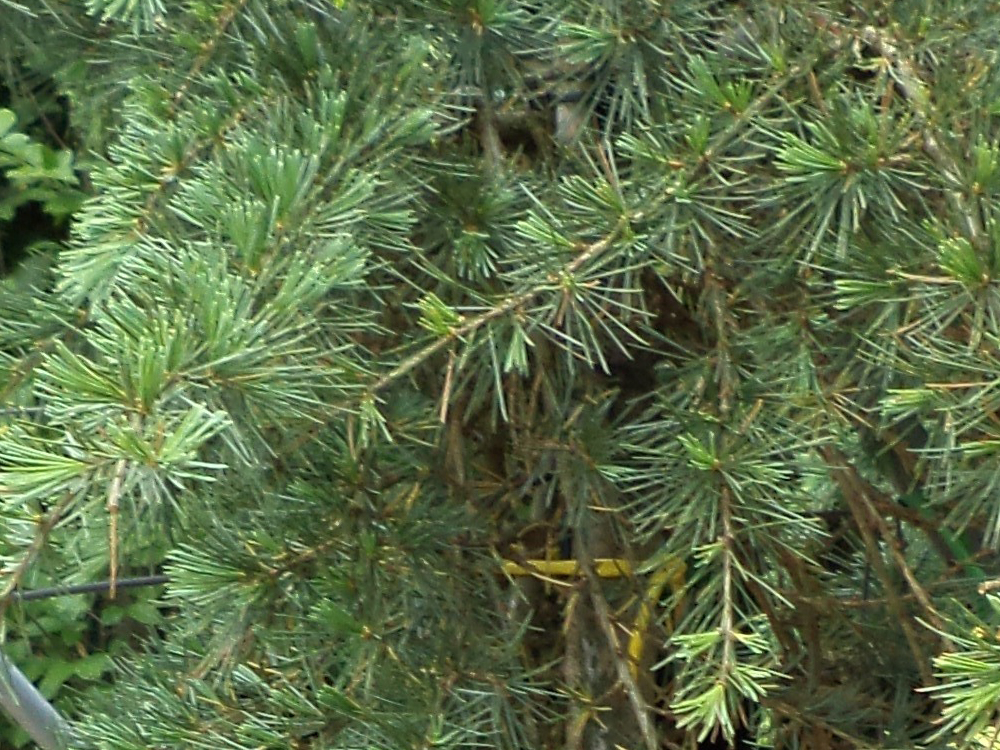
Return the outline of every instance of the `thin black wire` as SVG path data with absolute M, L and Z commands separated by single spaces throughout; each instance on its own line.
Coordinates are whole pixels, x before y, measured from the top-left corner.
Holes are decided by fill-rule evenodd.
M 67 595 L 108 592 L 111 587 L 111 580 L 100 582 L 43 588 L 25 591 L 14 591 L 9 594 L 9 599 L 13 601 L 29 601 Z M 152 575 L 139 577 L 120 579 L 115 582 L 116 589 L 134 588 L 168 583 L 170 579 L 168 575 Z
M 111 588 L 111 580 L 101 582 L 44 588 L 26 591 L 13 591 L 6 597 L 12 601 L 29 601 L 67 595 L 108 592 Z M 165 575 L 146 576 L 122 579 L 115 582 L 115 587 L 123 589 L 157 585 L 169 582 L 169 577 Z M 41 414 L 45 412 L 45 406 L 35 407 L 0 407 L 0 417 L 25 416 L 35 414 Z

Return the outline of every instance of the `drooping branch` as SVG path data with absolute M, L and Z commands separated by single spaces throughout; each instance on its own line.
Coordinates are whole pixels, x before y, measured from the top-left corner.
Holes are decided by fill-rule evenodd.
M 848 504 L 867 551 L 868 558 L 886 593 L 890 610 L 899 621 L 905 637 L 915 660 L 922 679 L 927 686 L 935 683 L 928 659 L 900 599 L 889 571 L 872 531 L 872 526 L 878 522 L 869 501 L 865 501 L 864 490 L 851 477 L 851 468 L 842 453 L 832 446 L 823 446 L 822 452 L 827 463 L 831 468 L 832 477 L 839 487 Z M 940 621 L 921 587 L 922 598 L 917 597 L 926 612 L 938 622 Z M 908 570 L 904 560 L 901 567 Z

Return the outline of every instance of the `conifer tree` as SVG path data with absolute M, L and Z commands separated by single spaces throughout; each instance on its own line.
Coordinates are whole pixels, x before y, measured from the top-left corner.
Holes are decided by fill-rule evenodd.
M 0 297 L 0 529 L 5 589 L 110 579 L 165 573 L 156 617 L 117 653 L 105 687 L 65 703 L 78 747 L 120 750 L 159 748 L 568 748 L 945 748 L 993 741 L 1000 676 L 996 549 L 1000 541 L 1000 144 L 1000 15 L 994 2 L 547 0 L 96 0 L 0 1 L 0 45 L 8 67 L 54 81 L 70 113 L 76 157 L 24 150 L 24 130 L 0 112 L 0 169 L 50 188 L 73 167 L 87 195 L 59 252 L 36 248 L 30 274 L 7 274 Z M 8 635 L 29 620 L 4 599 Z

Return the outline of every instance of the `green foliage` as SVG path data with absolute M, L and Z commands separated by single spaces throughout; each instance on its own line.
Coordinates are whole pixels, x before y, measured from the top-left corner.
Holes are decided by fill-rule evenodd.
M 1000 661 L 996 628 L 993 624 L 1000 609 L 1000 599 L 990 594 L 987 598 L 987 622 L 966 613 L 960 620 L 965 627 L 965 631 L 948 636 L 954 648 L 941 654 L 934 660 L 940 684 L 925 690 L 939 696 L 944 706 L 942 713 L 942 724 L 939 734 L 943 736 L 958 734 L 967 742 L 990 742 L 996 733 L 993 717 L 997 703 L 998 672 Z
M 53 694 L 64 681 L 83 689 L 70 709 L 79 747 L 387 748 L 708 747 L 713 741 L 778 748 L 944 747 L 989 739 L 996 699 L 996 600 L 981 598 L 997 575 L 1000 318 L 996 15 L 987 1 L 874 3 L 427 0 L 326 3 L 303 0 L 180 3 L 95 1 L 46 5 L 32 17 L 0 5 L 0 39 L 31 73 L 56 81 L 80 135 L 79 156 L 51 148 L 0 109 L 0 160 L 12 192 L 0 202 L 11 216 L 25 194 L 56 216 L 73 215 L 72 237 L 0 296 L 0 394 L 13 408 L 0 429 L 0 557 L 8 585 L 89 580 L 157 568 L 171 577 L 160 598 L 68 603 L 7 612 L 8 645 L 29 674 Z M 501 563 L 563 556 L 578 562 L 579 580 L 508 579 Z M 646 603 L 643 575 L 685 562 L 684 588 Z M 638 575 L 599 580 L 594 560 L 624 558 Z M 79 204 L 75 178 L 81 164 L 95 197 Z M 39 640 L 54 632 L 62 645 L 38 660 Z
M 44 212 L 57 221 L 65 219 L 80 207 L 84 195 L 76 188 L 78 181 L 74 167 L 74 155 L 68 150 L 57 151 L 35 140 L 17 128 L 17 115 L 10 109 L 0 108 L 0 228 L 0 254 L 2 254 L 4 237 L 27 231 L 12 224 L 20 208 L 31 203 L 38 203 Z M 6 268 L 9 259 L 2 270 L 4 276 L 12 269 Z
M 164 617 L 150 592 L 143 592 L 136 595 L 119 596 L 119 603 L 98 608 L 90 597 L 75 596 L 28 602 L 14 606 L 8 614 L 8 634 L 4 647 L 5 654 L 23 666 L 25 675 L 36 684 L 40 692 L 61 711 L 72 710 L 72 697 L 95 697 L 108 688 L 108 677 L 114 670 L 114 660 L 126 654 L 145 628 L 163 625 Z M 22 729 L 11 727 L 3 732 L 5 746 L 22 748 L 30 740 Z

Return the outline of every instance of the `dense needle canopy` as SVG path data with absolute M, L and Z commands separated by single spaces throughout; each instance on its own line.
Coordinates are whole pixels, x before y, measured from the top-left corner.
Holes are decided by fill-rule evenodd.
M 990 1 L 520 0 L 161 0 L 0 1 L 0 252 L 0 317 L 0 553 L 7 590 L 163 573 L 171 581 L 153 592 L 67 598 L 63 604 L 6 603 L 3 614 L 12 655 L 72 719 L 78 746 L 118 750 L 158 748 L 568 748 L 907 748 L 990 742 L 1000 684 L 995 550 L 1000 541 L 1000 127 L 1000 9 Z M 31 670 L 52 632 L 63 632 L 63 660 Z M 28 209 L 50 221 L 44 243 L 27 234 Z

